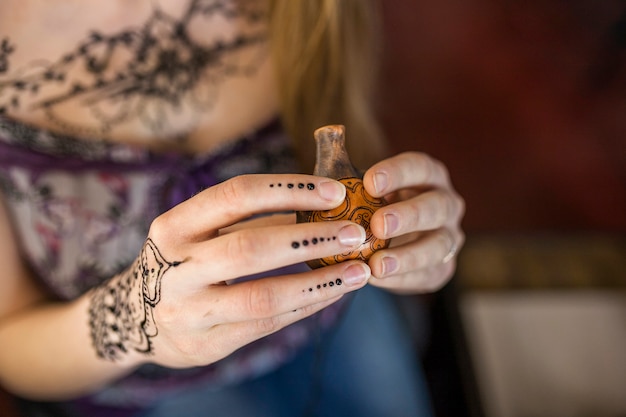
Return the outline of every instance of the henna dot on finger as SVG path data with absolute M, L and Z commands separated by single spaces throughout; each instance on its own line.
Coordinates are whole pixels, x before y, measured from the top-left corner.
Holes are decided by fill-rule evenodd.
M 321 237 L 315 237 L 311 239 L 304 239 L 301 241 L 292 241 L 290 246 L 294 249 L 298 249 L 302 246 L 306 247 L 310 244 L 315 245 L 322 242 L 329 242 L 332 240 L 336 240 L 336 237 L 329 238 Z
M 339 278 L 335 278 L 337 279 L 321 284 L 317 284 L 316 289 L 319 290 L 323 288 L 328 288 L 336 286 L 339 286 L 343 284 L 343 281 Z M 313 292 L 313 287 L 309 287 L 308 292 Z M 306 294 L 307 290 L 307 289 L 303 289 L 302 292 Z
M 305 189 L 311 191 L 315 190 L 316 186 L 312 183 L 298 183 L 297 185 L 294 183 L 287 183 L 285 188 L 292 189 L 297 188 L 302 190 Z M 268 188 L 276 188 L 276 187 L 280 188 L 284 187 L 282 183 L 270 183 Z

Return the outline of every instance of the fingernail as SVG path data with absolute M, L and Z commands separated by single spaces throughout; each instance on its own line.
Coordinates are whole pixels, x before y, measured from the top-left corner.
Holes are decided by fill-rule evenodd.
M 340 183 L 335 181 L 326 181 L 318 184 L 318 191 L 320 196 L 324 199 L 328 201 L 334 201 L 338 202 L 342 201 L 345 197 L 346 190 L 344 186 Z
M 370 275 L 370 271 L 368 266 L 364 264 L 358 263 L 350 266 L 343 272 L 342 277 L 345 284 L 349 286 L 353 286 L 361 284 L 368 279 Z
M 341 244 L 346 246 L 353 247 L 357 245 L 361 244 L 365 241 L 366 237 L 365 230 L 361 226 L 354 224 L 350 224 L 340 229 L 338 233 L 338 239 Z
M 392 213 L 388 213 L 384 215 L 384 236 L 387 237 L 391 237 L 394 232 L 398 230 L 399 224 L 398 216 Z
M 374 187 L 377 194 L 383 194 L 386 189 L 388 185 L 388 176 L 386 173 L 382 172 L 378 172 L 374 175 L 373 179 L 374 183 Z
M 396 258 L 389 256 L 385 256 L 382 260 L 382 265 L 383 269 L 382 273 L 382 277 L 388 276 L 396 271 L 398 267 L 398 263 Z

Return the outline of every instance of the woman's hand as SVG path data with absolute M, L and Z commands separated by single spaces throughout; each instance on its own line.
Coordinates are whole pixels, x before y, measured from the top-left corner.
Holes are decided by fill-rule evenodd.
M 384 196 L 391 204 L 377 211 L 372 218 L 371 226 L 373 234 L 380 238 L 393 238 L 390 248 L 375 253 L 369 261 L 373 277 L 369 283 L 397 292 L 406 293 L 430 292 L 439 289 L 451 278 L 456 266 L 455 256 L 463 244 L 465 238 L 460 226 L 464 210 L 464 202 L 452 187 L 447 170 L 443 164 L 424 154 L 412 152 L 407 152 L 377 163 L 365 173 L 364 184 L 367 191 L 374 196 L 380 197 Z
M 336 181 L 307 175 L 249 175 L 234 178 L 204 191 L 160 216 L 153 223 L 141 254 L 133 266 L 93 292 L 90 307 L 90 330 L 96 353 L 102 358 L 139 364 L 148 361 L 171 367 L 186 367 L 213 363 L 247 344 L 308 316 L 333 303 L 346 293 L 364 286 L 371 275 L 367 264 L 355 261 L 307 272 L 231 283 L 238 278 L 354 249 L 366 239 L 363 227 L 347 221 L 300 224 L 278 222 L 249 222 L 251 227 L 228 227 L 255 214 L 303 210 L 325 210 L 339 206 L 345 195 L 345 188 Z

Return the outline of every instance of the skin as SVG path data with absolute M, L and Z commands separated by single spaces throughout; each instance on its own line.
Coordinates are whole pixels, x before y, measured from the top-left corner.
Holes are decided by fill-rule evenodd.
M 366 238 L 362 227 L 345 221 L 296 225 L 294 215 L 273 215 L 247 220 L 253 215 L 300 210 L 327 210 L 340 205 L 346 189 L 334 180 L 305 175 L 250 175 L 237 177 L 207 189 L 156 218 L 136 261 L 127 269 L 72 302 L 52 302 L 38 286 L 21 257 L 6 209 L 0 204 L 0 251 L 3 255 L 3 275 L 0 290 L 0 384 L 19 395 L 37 399 L 67 399 L 90 392 L 148 362 L 177 368 L 204 365 L 220 360 L 246 344 L 277 331 L 324 308 L 368 283 L 399 293 L 420 293 L 434 291 L 446 283 L 454 273 L 455 261 L 442 262 L 452 248 L 460 248 L 464 240 L 460 225 L 465 205 L 452 186 L 445 166 L 426 154 L 409 152 L 382 161 L 367 169 L 363 181 L 369 194 L 385 197 L 391 204 L 379 210 L 372 219 L 372 231 L 378 238 L 393 238 L 391 248 L 376 253 L 367 264 L 354 261 L 293 275 L 237 283 L 239 277 L 338 253 L 357 246 Z M 264 59 L 250 75 L 225 79 L 219 86 L 219 99 L 192 118 L 169 118 L 169 124 L 157 133 L 138 118 L 119 125 L 102 135 L 109 141 L 191 153 L 208 152 L 275 117 L 278 108 L 270 61 Z M 76 47 L 89 31 L 111 27 L 109 32 L 139 25 L 151 17 L 153 2 L 135 2 L 137 20 L 131 20 L 122 2 L 106 2 L 101 14 L 82 9 L 83 2 L 5 2 L 0 7 L 0 26 L 16 47 L 10 71 L 0 74 L 0 82 L 16 76 L 16 68 L 23 68 L 39 58 L 51 62 Z M 19 108 L 12 109 L 9 116 L 35 125 L 63 131 L 46 113 L 28 106 L 32 96 L 24 97 Z M 50 42 L 44 52 L 31 40 L 57 33 L 63 18 L 54 19 L 54 5 L 90 18 L 74 19 L 70 32 Z M 73 119 L 76 103 L 69 101 L 57 113 L 71 122 L 91 123 L 90 128 L 101 128 L 95 120 Z M 174 17 L 184 15 L 180 2 L 155 2 Z M 207 43 L 222 29 L 205 33 L 194 26 L 194 35 Z M 327 237 L 324 242 L 293 248 L 293 243 L 315 238 Z M 277 183 L 310 184 L 314 187 L 269 187 Z M 26 36 L 24 28 L 37 28 L 34 36 Z M 192 105 L 189 96 L 180 96 L 184 103 Z M 89 74 L 78 74 L 77 80 L 89 79 Z M 118 324 L 125 324 L 127 332 L 121 332 Z M 184 139 L 168 141 L 169 136 Z M 102 21 L 89 20 L 98 15 Z
M 371 226 L 373 234 L 380 238 L 392 238 L 391 248 L 376 252 L 368 262 L 374 276 L 371 284 L 399 293 L 419 293 L 436 291 L 448 282 L 455 270 L 456 262 L 454 256 L 446 262 L 442 262 L 452 249 L 456 251 L 463 245 L 465 237 L 460 225 L 465 208 L 464 201 L 452 187 L 447 169 L 442 163 L 423 153 L 407 152 L 382 161 L 371 167 L 364 175 L 364 184 L 367 191 L 378 197 L 383 197 L 393 203 L 380 209 L 373 215 Z

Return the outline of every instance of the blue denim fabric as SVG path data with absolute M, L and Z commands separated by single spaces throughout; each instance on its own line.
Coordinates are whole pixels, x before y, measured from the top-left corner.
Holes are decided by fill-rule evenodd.
M 187 417 L 393 417 L 420 417 L 432 416 L 432 411 L 413 341 L 389 295 L 369 286 L 356 293 L 342 322 L 333 332 L 321 335 L 318 342 L 300 354 L 291 362 L 269 374 L 236 386 L 221 388 L 198 388 L 165 398 L 140 417 L 168 417 L 180 415 Z

